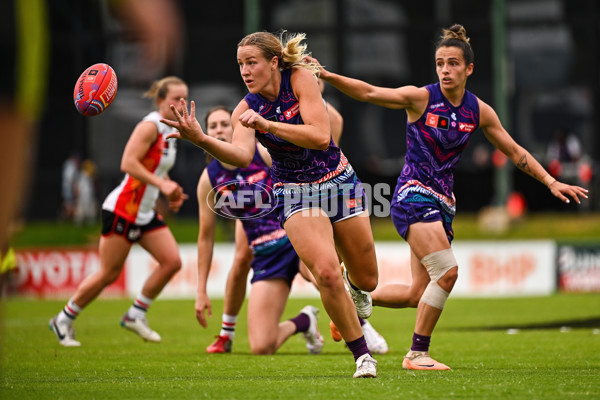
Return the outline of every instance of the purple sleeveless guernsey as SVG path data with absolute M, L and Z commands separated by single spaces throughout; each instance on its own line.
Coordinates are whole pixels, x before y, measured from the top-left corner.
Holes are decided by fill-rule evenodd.
M 219 195 L 226 194 L 235 198 L 234 203 L 239 207 L 229 207 L 223 211 L 232 216 L 241 220 L 250 246 L 255 254 L 266 252 L 278 247 L 288 241 L 285 231 L 281 228 L 276 214 L 272 212 L 264 214 L 257 207 L 253 196 L 246 196 L 238 204 L 238 190 L 247 189 L 253 191 L 258 187 L 266 189 L 261 193 L 263 204 L 270 204 L 271 179 L 268 166 L 263 161 L 257 148 L 253 160 L 247 168 L 226 169 L 215 158 L 207 167 L 208 175 L 212 186 Z M 257 218 L 257 214 L 263 214 Z
M 463 151 L 467 146 L 472 133 L 479 127 L 479 104 L 476 96 L 466 90 L 461 105 L 455 108 L 442 94 L 439 82 L 425 86 L 430 94 L 429 102 L 423 115 L 415 123 L 407 123 L 407 152 L 405 158 L 405 164 L 398 180 L 392 206 L 396 203 L 401 201 L 408 195 L 416 192 L 433 196 L 438 199 L 445 209 L 453 215 L 455 211 L 455 200 L 453 192 L 454 178 L 454 172 Z
M 257 131 L 256 137 L 268 150 L 272 158 L 272 164 L 271 171 L 274 189 L 286 184 L 320 183 L 334 178 L 342 173 L 348 165 L 347 159 L 331 139 L 329 146 L 326 150 L 318 150 L 303 148 L 280 138 L 270 133 Z M 303 124 L 299 109 L 299 103 L 294 94 L 290 80 L 292 69 L 281 71 L 281 81 L 279 97 L 273 102 L 266 100 L 262 95 L 249 93 L 244 98 L 250 109 L 255 111 L 268 120 L 291 124 Z

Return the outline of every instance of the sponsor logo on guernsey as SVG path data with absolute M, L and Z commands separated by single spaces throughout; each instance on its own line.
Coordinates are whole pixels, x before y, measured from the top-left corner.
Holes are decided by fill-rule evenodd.
M 258 182 L 266 178 L 267 174 L 266 171 L 263 170 L 256 173 L 249 176 L 248 175 L 247 182 L 249 183 L 253 183 Z
M 443 107 L 444 105 L 444 103 L 442 102 L 438 102 L 440 103 L 437 103 L 430 105 L 429 109 L 433 110 L 434 109 L 439 107 Z
M 426 125 L 432 127 L 447 130 L 449 127 L 449 120 L 447 117 L 435 114 L 429 113 L 427 115 L 426 121 Z
M 466 132 L 470 133 L 471 132 L 475 129 L 475 125 L 473 124 L 461 122 L 459 122 L 459 131 Z
M 284 112 L 284 115 L 287 120 L 291 119 L 299 113 L 299 102 L 296 102 L 292 107 Z

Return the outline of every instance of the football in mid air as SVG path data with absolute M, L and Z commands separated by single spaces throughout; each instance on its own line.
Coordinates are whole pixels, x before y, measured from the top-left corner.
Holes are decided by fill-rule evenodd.
M 116 74 L 112 67 L 105 63 L 98 63 L 89 67 L 81 74 L 76 83 L 73 96 L 75 106 L 78 112 L 85 116 L 93 116 L 98 115 L 105 111 L 113 101 L 116 95 L 118 84 Z

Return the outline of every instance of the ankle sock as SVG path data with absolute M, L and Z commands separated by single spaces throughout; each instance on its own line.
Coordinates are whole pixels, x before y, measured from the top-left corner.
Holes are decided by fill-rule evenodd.
M 411 349 L 413 351 L 422 351 L 427 352 L 429 348 L 430 344 L 431 336 L 424 336 L 414 333 L 413 336 L 412 344 Z
M 145 318 L 147 310 L 151 305 L 154 300 L 147 297 L 140 293 L 139 293 L 127 313 L 129 317 L 134 319 L 141 318 Z
M 237 315 L 234 316 L 223 313 L 222 316 L 222 323 L 221 330 L 219 336 L 228 336 L 230 340 L 233 340 L 235 335 L 235 330 L 237 319 Z
M 366 341 L 363 335 L 361 337 L 355 340 L 350 342 L 346 342 L 346 344 L 348 348 L 353 354 L 355 361 L 361 356 L 366 353 L 370 354 L 371 355 L 370 351 L 368 349 Z
M 82 308 L 78 306 L 70 299 L 61 312 L 57 315 L 57 322 L 62 323 L 72 324 L 82 310 Z
M 291 321 L 295 324 L 296 328 L 295 332 L 293 333 L 303 332 L 307 332 L 310 327 L 310 319 L 308 315 L 304 313 L 300 313 L 295 317 L 289 320 Z

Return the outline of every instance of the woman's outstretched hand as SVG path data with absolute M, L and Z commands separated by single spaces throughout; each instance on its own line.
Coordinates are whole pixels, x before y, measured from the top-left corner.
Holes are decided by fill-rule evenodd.
M 565 184 L 558 181 L 554 181 L 548 186 L 553 195 L 558 198 L 565 203 L 570 203 L 569 197 L 571 197 L 576 203 L 580 204 L 580 197 L 588 199 L 588 190 L 584 188 L 577 186 Z
M 195 102 L 191 100 L 190 107 L 190 111 L 188 114 L 186 101 L 182 98 L 180 102 L 182 113 L 173 105 L 170 106 L 172 112 L 175 117 L 175 120 L 169 120 L 162 117 L 161 122 L 178 130 L 178 132 L 170 134 L 166 136 L 167 139 L 174 138 L 187 140 L 196 145 L 200 145 L 204 136 L 204 134 L 200 125 L 195 116 Z

